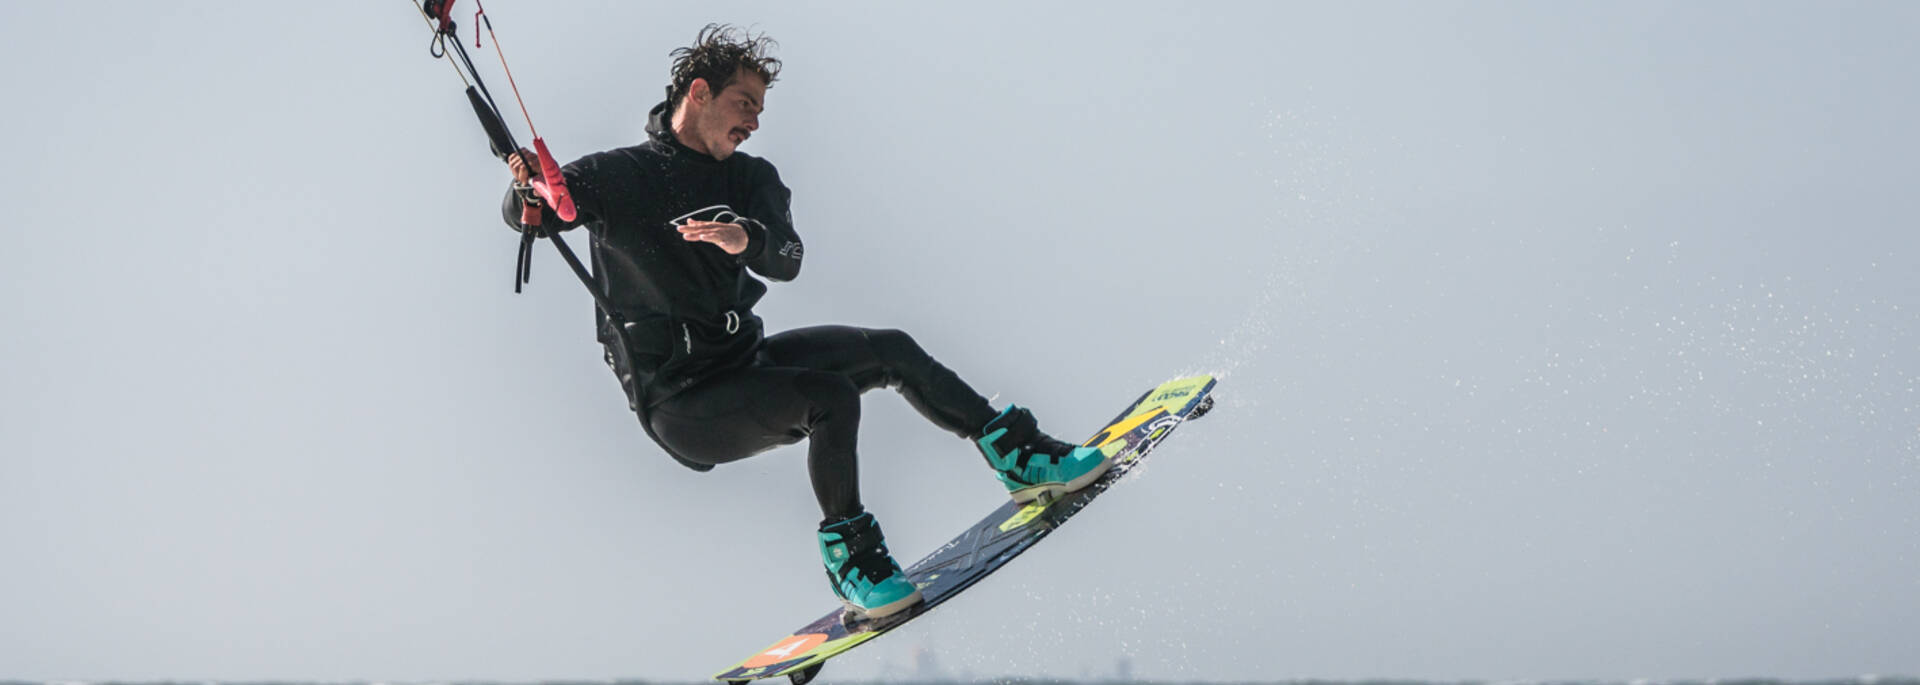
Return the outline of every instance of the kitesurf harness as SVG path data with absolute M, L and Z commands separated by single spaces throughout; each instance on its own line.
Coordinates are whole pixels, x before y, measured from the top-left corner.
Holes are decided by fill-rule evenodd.
M 629 338 L 627 320 L 602 292 L 589 271 L 560 235 L 542 229 L 542 207 L 549 207 L 561 221 L 572 221 L 578 216 L 559 165 L 536 130 L 517 89 L 499 41 L 480 1 L 475 0 L 475 48 L 481 47 L 479 25 L 486 26 L 521 111 L 528 124 L 541 172 L 528 186 L 517 187 L 523 204 L 521 238 L 514 285 L 516 294 L 530 278 L 533 243 L 539 238 L 549 238 L 565 261 L 588 290 L 601 312 L 608 318 L 622 356 L 633 349 Z M 492 153 L 504 162 L 520 150 L 506 126 L 499 109 L 458 36 L 451 12 L 455 0 L 412 0 L 433 31 L 430 54 L 436 58 L 448 58 L 466 88 L 466 95 L 488 137 Z M 646 433 L 677 461 L 697 471 L 711 470 L 712 466 L 688 460 L 667 447 L 654 432 L 647 415 L 647 407 L 636 386 L 630 399 Z M 630 366 L 622 363 L 616 370 Z

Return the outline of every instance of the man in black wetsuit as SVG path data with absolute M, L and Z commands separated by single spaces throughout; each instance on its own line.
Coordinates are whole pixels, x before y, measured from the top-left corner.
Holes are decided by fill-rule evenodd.
M 901 331 L 823 325 L 765 336 L 752 308 L 768 288 L 751 273 L 775 282 L 796 278 L 805 254 L 789 213 L 789 193 L 770 162 L 736 151 L 757 129 L 768 89 L 782 64 L 764 53 L 771 41 L 714 24 L 701 31 L 695 45 L 675 50 L 667 100 L 651 109 L 644 143 L 585 156 L 562 169 L 579 213 L 568 223 L 542 207 L 541 231 L 588 227 L 595 282 L 614 310 L 598 312 L 599 340 L 646 431 L 670 456 L 698 471 L 807 439 L 810 481 L 825 517 L 818 532 L 822 557 L 835 594 L 857 612 L 876 618 L 906 609 L 922 598 L 887 551 L 879 526 L 859 501 L 856 449 L 861 393 L 877 388 L 896 388 L 918 412 L 943 429 L 973 441 L 1017 501 L 1084 488 L 1110 466 L 1097 450 L 1065 444 L 1041 432 L 1029 411 L 1013 406 L 998 410 Z M 524 149 L 509 162 L 517 183 L 504 200 L 503 215 L 519 231 L 523 207 L 538 201 L 526 186 L 539 172 Z

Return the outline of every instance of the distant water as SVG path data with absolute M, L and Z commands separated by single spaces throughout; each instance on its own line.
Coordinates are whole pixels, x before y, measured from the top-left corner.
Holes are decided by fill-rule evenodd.
M 1716 679 L 1683 679 L 1675 680 L 1639 679 L 1627 681 L 1588 680 L 1506 680 L 1502 681 L 1362 680 L 1171 681 L 1094 679 L 1080 680 L 1003 678 L 999 679 L 963 681 L 949 680 L 887 680 L 888 685 L 963 685 L 1144 685 L 1920 685 L 1920 677 L 1863 675 L 1845 678 L 1794 680 L 1751 677 Z M 483 681 L 479 680 L 404 681 L 300 681 L 296 680 L 220 681 L 179 680 L 167 681 L 0 681 L 0 685 L 709 685 L 719 682 L 711 680 L 668 681 L 622 680 Z M 824 685 L 880 681 L 849 681 L 829 678 L 818 682 Z M 785 677 L 755 682 L 767 685 L 785 685 Z

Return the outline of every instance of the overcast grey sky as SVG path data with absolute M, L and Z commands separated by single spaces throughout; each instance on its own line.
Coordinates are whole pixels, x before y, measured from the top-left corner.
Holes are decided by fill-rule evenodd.
M 843 677 L 898 674 L 926 649 L 952 674 L 1107 675 L 1122 656 L 1145 678 L 1594 678 L 1920 674 L 1920 276 L 1915 275 L 1920 54 L 1916 3 L 682 3 L 494 1 L 488 8 L 540 129 L 563 159 L 635 142 L 665 80 L 666 54 L 712 20 L 752 25 L 777 37 L 787 65 L 749 150 L 780 166 L 810 260 L 798 281 L 776 285 L 759 310 L 773 330 L 825 322 L 904 328 L 988 395 L 1030 406 L 1061 434 L 1088 432 L 1144 387 L 1186 371 L 1224 372 L 1220 406 L 1076 522 L 958 602 L 831 665 Z M 509 292 L 515 243 L 494 208 L 506 179 L 411 5 L 391 2 L 0 3 L 0 118 L 13 141 L 0 181 L 10 231 L 0 335 L 0 678 L 704 678 L 833 606 L 814 553 L 815 508 L 798 447 L 699 475 L 671 463 L 640 432 L 591 338 L 589 298 L 543 244 L 526 295 Z M 904 560 L 919 558 L 1005 497 L 972 451 L 882 392 L 868 397 L 862 440 L 864 493 Z

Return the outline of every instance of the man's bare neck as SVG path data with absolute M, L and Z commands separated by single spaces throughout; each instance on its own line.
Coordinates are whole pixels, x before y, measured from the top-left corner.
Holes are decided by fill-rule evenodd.
M 682 102 L 679 107 L 676 107 L 670 123 L 670 129 L 675 138 L 684 146 L 704 154 L 710 154 L 703 144 L 693 133 L 691 124 L 688 120 L 687 109 L 688 103 Z

